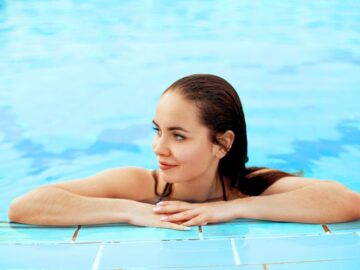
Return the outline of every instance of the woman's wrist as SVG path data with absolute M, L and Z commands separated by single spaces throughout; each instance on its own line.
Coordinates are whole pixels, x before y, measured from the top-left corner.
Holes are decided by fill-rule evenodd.
M 134 213 L 141 203 L 136 201 L 124 199 L 119 199 L 119 207 L 116 214 L 116 218 L 118 221 L 119 222 L 131 223 L 132 218 L 134 214 Z
M 231 202 L 231 207 L 233 215 L 233 219 L 247 218 L 247 207 L 246 209 L 247 201 L 250 199 L 248 198 L 239 198 L 241 199 L 236 199 L 232 201 Z

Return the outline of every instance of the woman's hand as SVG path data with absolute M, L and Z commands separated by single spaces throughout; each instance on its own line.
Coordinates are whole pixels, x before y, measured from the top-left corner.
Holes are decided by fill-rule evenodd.
M 183 226 L 185 225 L 180 225 L 173 222 L 167 221 L 162 221 L 160 220 L 161 216 L 153 211 L 154 205 L 150 204 L 136 202 L 130 211 L 130 217 L 128 223 L 133 225 L 140 226 L 158 227 L 179 230 L 189 230 L 190 228 Z
M 228 221 L 236 218 L 236 212 L 237 206 L 234 201 L 221 202 L 199 203 L 190 203 L 179 201 L 164 201 L 157 204 L 153 210 L 156 214 L 160 214 L 163 216 L 159 220 L 175 223 L 179 223 L 183 226 L 188 226 L 205 225 L 209 223 L 215 223 Z

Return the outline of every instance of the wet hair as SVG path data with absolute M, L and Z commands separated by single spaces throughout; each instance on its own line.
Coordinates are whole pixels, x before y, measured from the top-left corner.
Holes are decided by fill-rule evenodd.
M 264 191 L 277 180 L 283 177 L 293 175 L 278 170 L 261 167 L 245 167 L 248 160 L 248 149 L 245 117 L 240 99 L 237 93 L 230 83 L 218 76 L 207 74 L 194 74 L 180 79 L 175 82 L 166 89 L 163 94 L 171 91 L 175 91 L 180 94 L 187 100 L 194 103 L 199 110 L 199 118 L 202 124 L 208 128 L 210 132 L 210 139 L 214 144 L 218 144 L 227 151 L 226 155 L 220 160 L 218 170 L 223 189 L 224 191 L 224 182 L 223 177 L 228 177 L 230 180 L 230 187 L 235 188 L 244 194 L 252 196 L 260 195 Z M 218 140 L 218 135 L 224 133 L 229 130 L 236 134 L 233 143 L 229 150 Z M 172 191 L 172 184 L 167 184 L 160 195 L 155 187 L 155 193 L 162 199 L 170 195 Z M 226 199 L 226 193 L 223 198 Z

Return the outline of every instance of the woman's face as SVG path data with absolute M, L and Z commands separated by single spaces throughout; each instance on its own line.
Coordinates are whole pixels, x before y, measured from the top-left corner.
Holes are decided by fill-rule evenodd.
M 199 118 L 199 109 L 190 101 L 186 100 L 176 91 L 170 90 L 161 97 L 156 109 L 154 120 L 154 128 L 156 132 L 153 143 L 153 149 L 158 159 L 160 171 L 160 177 L 165 181 L 171 183 L 189 181 L 209 176 L 209 172 L 215 173 L 218 165 L 219 160 L 215 155 L 217 146 L 210 141 L 208 128 L 201 124 Z

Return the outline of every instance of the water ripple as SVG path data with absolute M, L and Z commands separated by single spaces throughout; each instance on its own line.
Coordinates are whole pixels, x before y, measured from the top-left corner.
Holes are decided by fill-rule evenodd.
M 140 147 L 135 141 L 148 137 L 151 133 L 151 125 L 145 124 L 138 124 L 119 129 L 106 129 L 101 132 L 94 143 L 87 148 L 70 148 L 66 149 L 60 153 L 56 153 L 51 151 L 47 151 L 44 145 L 26 137 L 17 122 L 16 118 L 12 113 L 9 107 L 0 107 L 0 129 L 3 134 L 3 139 L 0 143 L 9 143 L 12 147 L 19 155 L 23 159 L 31 160 L 31 163 L 28 174 L 31 175 L 36 175 L 51 167 L 55 161 L 70 162 L 75 159 L 84 156 L 104 154 L 114 151 L 123 151 L 135 153 L 140 153 Z
M 339 157 L 342 153 L 346 152 L 346 146 L 360 147 L 360 121 L 345 119 L 338 124 L 336 129 L 340 134 L 340 138 L 332 140 L 330 139 L 306 140 L 295 140 L 292 144 L 294 152 L 286 154 L 282 154 L 270 155 L 269 157 L 278 161 L 271 163 L 271 166 L 289 171 L 296 171 L 301 170 L 307 172 L 312 173 L 317 162 L 323 157 Z

